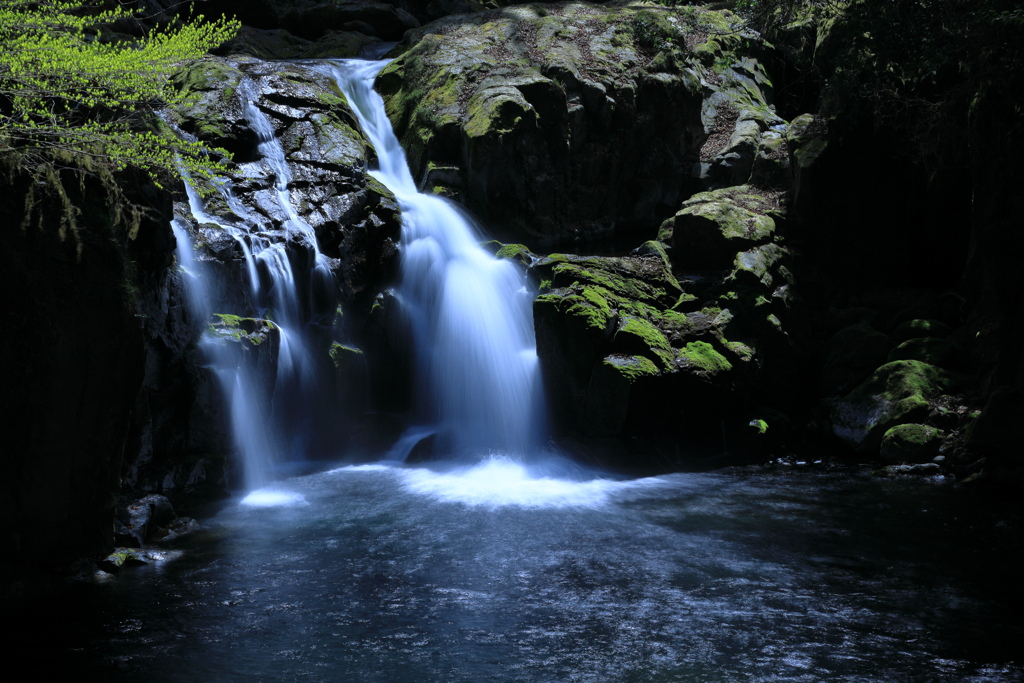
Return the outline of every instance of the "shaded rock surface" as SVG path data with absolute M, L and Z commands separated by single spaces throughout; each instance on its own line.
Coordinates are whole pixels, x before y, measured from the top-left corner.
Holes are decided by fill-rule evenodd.
M 514 7 L 443 19 L 406 35 L 404 52 L 382 72 L 377 82 L 421 186 L 456 195 L 502 239 L 531 245 L 584 244 L 629 232 L 654 237 L 653 217 L 671 214 L 702 182 L 692 176 L 701 157 L 716 166 L 743 140 L 756 151 L 762 129 L 781 122 L 769 109 L 770 88 L 762 66 L 752 57 L 733 64 L 729 58 L 741 47 L 757 50 L 757 39 L 741 30 L 735 16 L 689 7 L 657 8 L 560 3 Z M 737 170 L 735 184 L 748 178 Z

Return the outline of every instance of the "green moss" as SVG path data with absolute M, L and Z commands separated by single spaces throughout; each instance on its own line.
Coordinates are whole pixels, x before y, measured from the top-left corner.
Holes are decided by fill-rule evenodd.
M 554 293 L 542 295 L 535 300 L 537 304 L 551 304 L 567 315 L 584 320 L 588 326 L 600 330 L 605 330 L 612 315 L 611 307 L 600 288 L 593 287 L 584 289 L 583 294 L 568 294 Z
M 479 91 L 470 99 L 464 127 L 465 134 L 470 138 L 488 136 L 502 136 L 514 130 L 527 118 L 536 124 L 537 114 L 517 88 L 510 86 L 502 86 Z
M 619 328 L 619 333 L 632 335 L 640 339 L 653 349 L 661 349 L 666 350 L 672 348 L 660 330 L 647 320 L 641 318 L 629 317 L 625 317 Z
M 237 341 L 245 341 L 257 347 L 268 338 L 268 333 L 276 328 L 272 321 L 264 319 L 248 318 L 231 314 L 214 313 L 213 316 L 219 320 L 209 322 L 207 330 L 210 334 L 220 338 L 228 338 Z
M 533 254 L 525 245 L 519 244 L 504 244 L 495 253 L 496 258 L 515 260 L 527 266 L 531 265 L 535 258 Z
M 685 365 L 696 368 L 708 374 L 716 374 L 731 370 L 732 366 L 727 359 L 715 350 L 708 342 L 695 341 L 687 344 L 679 350 L 677 358 Z
M 769 426 L 765 420 L 761 419 L 755 419 L 750 421 L 749 426 L 754 428 L 757 430 L 758 434 L 763 435 L 767 433 Z
M 752 359 L 756 352 L 749 346 L 741 342 L 733 341 L 726 341 L 725 345 L 727 349 L 738 357 L 741 361 L 746 362 Z
M 606 269 L 586 266 L 601 264 L 595 259 L 589 263 L 582 259 L 575 262 L 557 265 L 553 272 L 553 279 L 556 283 L 570 281 L 583 281 L 600 287 L 625 299 L 641 302 L 648 301 L 655 301 L 666 296 L 666 289 L 641 280 L 616 274 Z
M 342 344 L 336 341 L 333 342 L 329 351 L 329 355 L 336 368 L 340 368 L 347 358 L 353 356 L 362 356 L 364 352 L 360 349 Z
M 242 316 L 230 314 L 224 314 L 216 313 L 212 315 L 218 317 L 221 325 L 232 327 L 239 327 L 242 320 L 243 320 Z
M 658 367 L 652 360 L 646 357 L 637 355 L 615 355 L 604 358 L 603 364 L 613 368 L 632 383 L 643 377 L 652 376 L 656 376 L 660 374 Z

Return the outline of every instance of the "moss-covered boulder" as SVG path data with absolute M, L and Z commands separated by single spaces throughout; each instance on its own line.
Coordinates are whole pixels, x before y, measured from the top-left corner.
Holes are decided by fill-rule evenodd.
M 944 440 L 945 433 L 936 427 L 924 424 L 902 424 L 891 428 L 884 433 L 880 446 L 880 457 L 883 462 L 889 464 L 908 463 L 913 464 L 930 462 L 939 454 L 939 450 Z
M 704 183 L 692 175 L 693 159 L 705 156 L 710 164 L 723 149 L 740 148 L 753 160 L 763 131 L 778 120 L 770 110 L 770 84 L 760 64 L 748 56 L 762 45 L 754 34 L 745 31 L 735 15 L 691 6 L 560 4 L 519 6 L 444 19 L 407 34 L 401 55 L 382 72 L 377 83 L 421 187 L 443 186 L 458 196 L 501 237 L 538 246 L 542 241 L 591 240 L 635 229 L 678 210 L 680 202 Z
M 947 338 L 925 337 L 908 339 L 897 346 L 888 354 L 888 361 L 903 360 L 918 360 L 949 369 L 955 369 L 960 363 L 960 347 L 954 340 Z
M 898 425 L 923 422 L 932 409 L 931 401 L 952 390 L 958 383 L 955 376 L 937 367 L 918 361 L 895 361 L 881 366 L 866 380 L 834 405 L 831 416 L 833 434 L 848 447 L 859 453 L 871 454 L 877 453 L 884 434 L 891 428 Z
M 682 204 L 682 208 L 671 218 L 664 222 L 659 231 L 659 238 L 671 244 L 673 261 L 683 268 L 707 270 L 727 268 L 734 260 L 737 253 L 771 241 L 775 231 L 775 222 L 764 210 L 768 203 L 765 197 L 748 186 L 738 186 L 696 194 Z
M 898 344 L 911 339 L 924 338 L 942 338 L 949 337 L 952 333 L 950 327 L 939 320 L 914 318 L 900 323 L 894 328 L 892 336 L 894 341 Z
M 758 279 L 734 272 L 714 286 L 675 278 L 665 250 L 658 242 L 650 242 L 626 257 L 554 255 L 538 259 L 532 269 L 543 289 L 534 306 L 539 355 L 557 433 L 588 436 L 620 436 L 635 435 L 679 438 L 682 433 L 714 432 L 718 449 L 722 448 L 718 419 L 744 410 L 758 396 L 789 393 L 775 384 L 798 386 L 799 363 L 790 362 L 794 346 L 773 310 L 789 319 L 788 305 L 795 303 L 781 290 L 777 299 L 772 294 L 789 286 L 779 275 L 776 262 Z M 727 286 L 731 291 L 716 298 L 716 293 Z

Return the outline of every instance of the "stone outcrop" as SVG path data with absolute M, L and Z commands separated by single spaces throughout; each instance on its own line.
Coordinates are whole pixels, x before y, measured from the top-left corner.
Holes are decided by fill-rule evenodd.
M 421 187 L 458 196 L 501 239 L 537 247 L 561 245 L 579 249 L 611 237 L 636 232 L 653 238 L 657 223 L 704 183 L 728 175 L 728 185 L 746 182 L 760 149 L 765 159 L 772 156 L 769 140 L 761 150 L 762 133 L 783 122 L 770 111 L 770 90 L 762 65 L 751 57 L 733 62 L 739 48 L 759 49 L 755 37 L 743 31 L 735 16 L 691 7 L 605 6 L 567 3 L 520 6 L 444 19 L 407 33 L 402 54 L 382 72 L 377 82 Z

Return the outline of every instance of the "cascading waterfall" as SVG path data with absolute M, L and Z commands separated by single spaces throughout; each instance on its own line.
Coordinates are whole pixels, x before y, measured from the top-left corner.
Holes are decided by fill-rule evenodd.
M 401 275 L 398 298 L 411 326 L 417 366 L 418 420 L 392 452 L 406 454 L 425 436 L 434 435 L 433 452 L 447 459 L 500 455 L 521 459 L 540 450 L 543 439 L 543 403 L 531 315 L 532 292 L 518 263 L 494 258 L 482 248 L 480 232 L 460 209 L 446 200 L 418 192 L 379 95 L 373 89 L 374 78 L 386 61 L 345 60 L 320 63 L 343 90 L 378 156 L 379 168 L 371 174 L 392 190 L 401 205 L 403 220 Z M 256 103 L 255 85 L 247 80 L 239 88 L 246 119 L 258 138 L 259 160 L 243 165 L 243 175 L 272 177 L 270 192 L 280 228 L 274 229 L 242 203 L 226 180 L 216 188 L 230 218 L 209 213 L 193 188 L 188 188 L 191 213 L 198 224 L 214 224 L 233 239 L 244 257 L 243 312 L 225 311 L 270 320 L 277 346 L 276 377 L 260 374 L 240 346 L 208 332 L 200 343 L 211 367 L 216 371 L 229 402 L 233 437 L 243 462 L 245 489 L 252 491 L 271 484 L 275 461 L 303 459 L 317 380 L 311 351 L 322 306 L 316 299 L 331 300 L 335 282 L 312 227 L 295 211 L 290 194 L 291 171 L 270 119 Z M 194 317 L 205 323 L 213 312 L 208 302 L 215 298 L 211 272 L 194 259 L 188 232 L 177 221 L 174 226 Z
M 437 436 L 436 450 L 443 456 L 469 456 L 493 453 L 522 456 L 538 451 L 543 439 L 543 403 L 530 305 L 534 296 L 521 269 L 511 261 L 494 258 L 480 247 L 481 237 L 469 218 L 444 198 L 418 193 L 401 147 L 386 115 L 382 98 L 373 90 L 373 81 L 386 61 L 344 60 L 328 65 L 378 155 L 379 169 L 371 173 L 397 196 L 403 215 L 401 276 L 399 298 L 411 322 L 417 360 L 419 416 Z
M 333 300 L 334 282 L 327 260 L 320 251 L 313 228 L 299 216 L 291 202 L 289 183 L 292 177 L 282 148 L 266 115 L 252 102 L 253 84 L 246 82 L 240 89 L 247 121 L 257 135 L 260 158 L 254 165 L 265 164 L 273 181 L 274 194 L 282 219 L 280 230 L 271 230 L 240 201 L 226 180 L 215 189 L 236 219 L 229 219 L 209 213 L 194 187 L 186 185 L 191 213 L 198 224 L 213 224 L 236 241 L 245 259 L 246 285 L 239 297 L 249 311 L 224 311 L 232 314 L 251 315 L 268 320 L 269 334 L 276 339 L 276 373 L 270 379 L 256 369 L 241 348 L 214 334 L 205 333 L 200 345 L 208 362 L 217 375 L 229 404 L 232 436 L 242 459 L 244 486 L 250 492 L 272 483 L 274 465 L 282 459 L 303 460 L 309 429 L 310 405 L 316 380 L 310 348 L 315 325 L 326 312 L 318 310 L 318 302 Z M 212 274 L 193 255 L 191 237 L 177 219 L 171 224 L 178 242 L 178 259 L 184 273 L 191 314 L 203 325 L 211 318 L 210 302 L 216 297 Z

